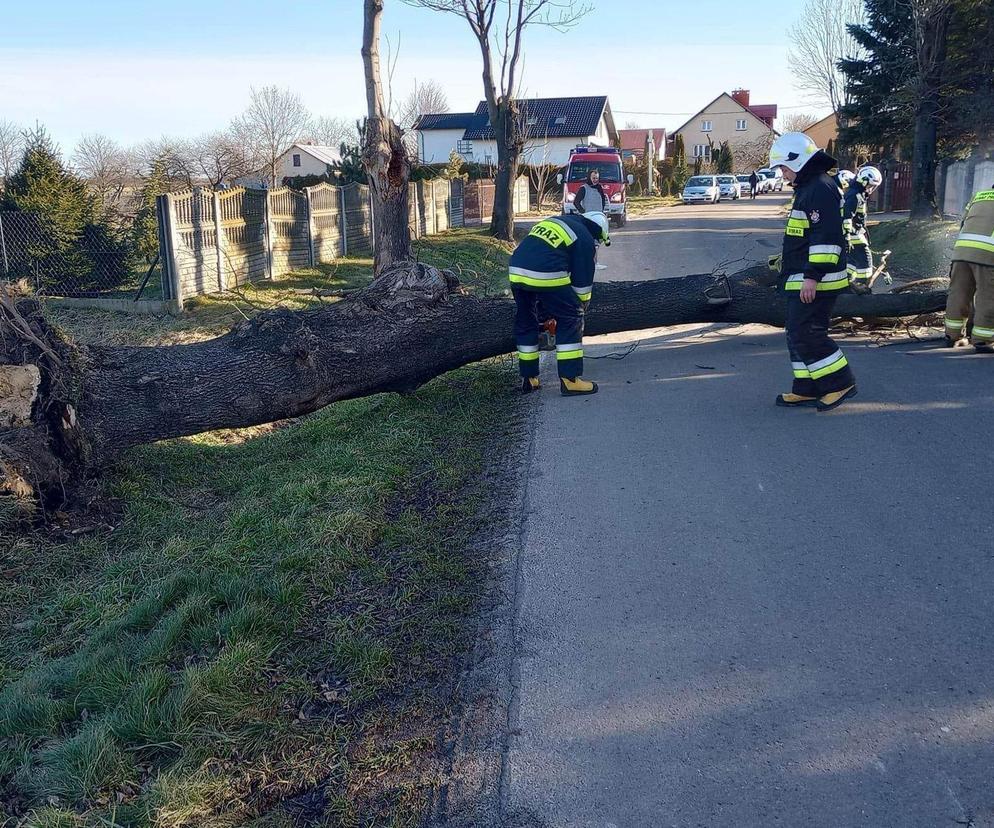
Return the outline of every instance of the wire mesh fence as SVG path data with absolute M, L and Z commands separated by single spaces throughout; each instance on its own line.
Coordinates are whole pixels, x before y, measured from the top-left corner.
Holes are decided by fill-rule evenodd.
M 117 241 L 103 228 L 94 226 L 77 233 L 66 233 L 37 213 L 16 211 L 0 211 L 0 278 L 13 281 L 25 280 L 38 294 L 65 297 L 102 297 L 115 298 L 135 296 L 142 286 L 145 298 L 154 298 L 160 291 L 160 280 L 158 276 L 158 259 L 152 262 L 145 261 L 130 245 Z

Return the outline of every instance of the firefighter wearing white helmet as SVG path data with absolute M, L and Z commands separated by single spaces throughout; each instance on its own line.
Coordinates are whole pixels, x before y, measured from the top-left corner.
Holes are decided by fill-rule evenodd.
M 856 383 L 846 357 L 828 334 L 832 310 L 839 294 L 849 286 L 844 261 L 845 236 L 842 224 L 842 201 L 840 189 L 828 172 L 837 164 L 804 133 L 788 133 L 779 137 L 771 147 L 769 167 L 782 167 L 784 176 L 794 186 L 794 199 L 785 230 L 781 263 L 781 285 L 786 294 L 787 308 L 786 333 L 794 380 L 791 391 L 777 396 L 776 404 L 785 407 L 813 406 L 822 411 L 831 410 L 856 394 Z
M 583 378 L 583 316 L 592 295 L 597 244 L 610 244 L 608 218 L 602 211 L 550 217 L 536 223 L 510 256 L 509 278 L 516 305 L 514 329 L 523 394 L 540 389 L 539 366 L 540 311 L 556 321 L 556 354 L 561 393 L 567 397 L 597 393 L 598 385 Z
M 843 212 L 843 222 L 848 244 L 847 272 L 854 290 L 861 293 L 869 292 L 870 288 L 869 282 L 873 269 L 872 255 L 866 226 L 867 198 L 882 182 L 882 175 L 876 167 L 866 166 L 859 169 L 845 193 Z
M 847 169 L 842 169 L 835 175 L 835 179 L 840 188 L 844 192 L 847 190 L 850 184 L 855 178 L 855 173 Z

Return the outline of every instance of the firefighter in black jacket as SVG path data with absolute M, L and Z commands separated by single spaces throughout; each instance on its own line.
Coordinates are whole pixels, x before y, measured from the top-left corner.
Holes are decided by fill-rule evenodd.
M 828 334 L 833 307 L 839 294 L 848 287 L 845 241 L 842 217 L 842 194 L 836 181 L 826 173 L 836 165 L 836 161 L 822 151 L 804 133 L 786 133 L 776 140 L 770 151 L 770 169 L 781 167 L 785 178 L 793 184 L 795 194 L 784 237 L 781 270 L 787 305 L 786 334 L 794 378 L 791 392 L 778 395 L 776 404 L 787 407 L 814 406 L 821 411 L 831 410 L 856 394 L 855 380 L 845 356 Z
M 866 227 L 867 199 L 882 183 L 882 175 L 876 167 L 864 166 L 858 171 L 845 189 L 843 213 L 843 223 L 848 245 L 847 270 L 852 287 L 856 292 L 865 293 L 870 292 L 870 279 L 873 271 L 872 254 Z
M 584 311 L 591 298 L 595 271 L 595 254 L 597 242 L 610 245 L 608 219 L 602 211 L 551 217 L 538 222 L 510 256 L 509 277 L 516 306 L 514 330 L 523 393 L 539 389 L 539 306 L 556 321 L 556 351 L 561 393 L 567 397 L 597 393 L 597 384 L 582 379 L 583 367 L 582 329 Z

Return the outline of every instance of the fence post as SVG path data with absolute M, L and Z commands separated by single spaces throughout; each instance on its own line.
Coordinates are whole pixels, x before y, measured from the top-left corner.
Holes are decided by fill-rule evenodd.
M 266 257 L 267 277 L 270 281 L 274 278 L 272 245 L 271 210 L 270 206 L 271 190 L 267 188 L 265 189 L 264 210 L 264 234 Z
M 341 231 L 343 257 L 347 257 L 348 253 L 347 226 L 346 192 L 347 185 L 339 188 L 340 197 Z
M 176 234 L 176 222 L 175 208 L 172 194 L 166 194 L 157 197 L 157 203 L 160 207 L 160 247 L 162 251 L 163 275 L 163 281 L 168 284 L 168 292 L 177 309 L 182 311 L 184 306 L 181 279 L 177 256 L 178 244 Z
M 375 213 L 373 205 L 373 187 L 369 185 L 367 199 L 368 203 L 370 222 L 370 248 L 375 258 L 376 239 L 375 224 Z
M 213 192 L 213 205 L 216 242 L 217 275 L 218 289 L 222 291 L 226 290 L 226 279 L 225 275 L 224 262 L 226 255 L 226 239 L 222 225 L 221 207 L 220 194 L 216 191 Z
M 315 251 L 315 228 L 312 205 L 312 187 L 305 187 L 303 191 L 304 192 L 307 216 L 309 255 L 310 266 L 313 268 L 317 266 L 317 261 Z

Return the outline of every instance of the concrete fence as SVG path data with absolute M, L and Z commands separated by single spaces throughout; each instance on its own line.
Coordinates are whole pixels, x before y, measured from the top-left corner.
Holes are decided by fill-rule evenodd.
M 239 188 L 215 192 L 201 188 L 159 196 L 157 203 L 163 298 L 181 309 L 185 298 L 224 291 L 249 282 L 277 278 L 298 269 L 329 263 L 341 257 L 372 256 L 375 238 L 369 188 L 358 184 L 336 187 L 323 183 L 299 192 L 286 187 L 270 190 Z M 494 201 L 494 182 L 436 180 L 411 183 L 409 227 L 415 237 L 437 234 L 451 228 L 483 225 L 490 220 Z M 528 184 L 524 176 L 516 182 L 514 195 L 515 213 L 528 211 Z

